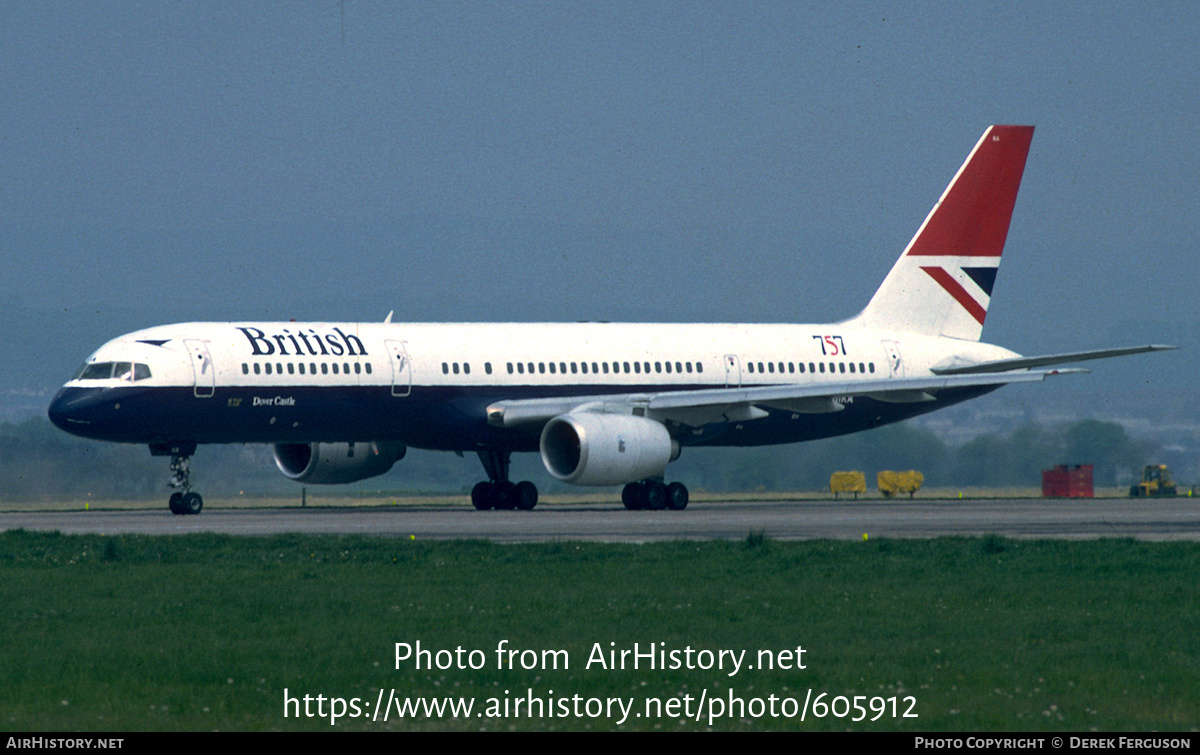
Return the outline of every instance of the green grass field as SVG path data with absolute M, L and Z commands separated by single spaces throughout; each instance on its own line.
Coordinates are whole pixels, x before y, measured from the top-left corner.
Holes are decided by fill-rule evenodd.
M 133 537 L 71 536 L 14 531 L 0 534 L 0 680 L 0 728 L 7 730 L 651 729 L 948 730 L 1189 730 L 1200 724 L 1200 608 L 1200 546 L 1190 543 L 1015 541 L 992 537 L 968 539 L 779 542 L 753 535 L 740 542 L 683 542 L 649 545 L 440 543 L 364 537 Z M 585 668 L 592 650 L 631 649 L 634 642 L 667 650 L 746 650 L 745 664 L 756 664 L 758 651 L 804 650 L 805 669 L 646 669 Z M 475 701 L 470 717 L 424 716 L 370 720 L 381 688 L 411 698 L 462 697 Z M 419 642 L 424 649 L 479 650 L 483 669 L 416 670 L 410 660 L 395 668 L 395 644 Z M 366 717 L 323 718 L 284 717 L 284 690 L 298 698 L 321 695 L 357 701 Z M 503 639 L 514 650 L 563 650 L 558 668 L 497 668 L 495 648 Z M 775 696 L 779 711 L 802 704 L 809 692 L 850 715 L 771 716 L 752 701 Z M 567 713 L 557 701 L 574 697 L 632 701 L 628 717 Z M 649 698 L 682 700 L 689 695 L 692 714 L 640 716 Z M 545 706 L 539 718 L 510 704 L 530 692 Z M 510 702 L 509 716 L 488 715 L 489 698 Z M 708 718 L 733 695 L 744 709 Z M 892 717 L 892 697 L 903 715 L 911 697 L 916 718 Z M 857 695 L 868 720 L 853 722 Z M 873 698 L 887 708 L 874 722 Z

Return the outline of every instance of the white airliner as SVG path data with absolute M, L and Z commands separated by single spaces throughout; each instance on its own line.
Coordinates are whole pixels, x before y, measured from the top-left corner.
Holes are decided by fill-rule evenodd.
M 479 454 L 488 479 L 473 488 L 471 500 L 478 509 L 533 509 L 539 493 L 533 483 L 509 481 L 509 461 L 513 452 L 539 452 L 550 475 L 569 484 L 624 487 L 622 500 L 629 509 L 686 508 L 689 492 L 680 482 L 664 483 L 665 467 L 688 446 L 747 446 L 798 442 L 879 427 L 970 399 L 1004 386 L 1077 370 L 1042 370 L 1053 365 L 1172 348 L 1156 345 L 1030 357 L 979 341 L 1034 128 L 994 125 L 987 129 L 867 306 L 850 320 L 827 324 L 497 324 L 375 323 L 188 323 L 156 327 L 120 336 L 98 349 L 53 400 L 48 414 L 56 426 L 81 437 L 149 445 L 152 455 L 171 456 L 172 512 L 199 513 L 203 499 L 191 488 L 188 464 L 200 443 L 268 443 L 283 474 L 301 483 L 347 483 L 386 473 L 409 447 Z

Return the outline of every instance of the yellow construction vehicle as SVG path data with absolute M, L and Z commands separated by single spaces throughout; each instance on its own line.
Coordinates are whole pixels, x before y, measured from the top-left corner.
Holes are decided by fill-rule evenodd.
M 1160 464 L 1158 465 L 1146 465 L 1143 470 L 1141 481 L 1130 488 L 1130 497 L 1173 497 L 1177 495 L 1177 485 L 1171 476 L 1167 465 Z

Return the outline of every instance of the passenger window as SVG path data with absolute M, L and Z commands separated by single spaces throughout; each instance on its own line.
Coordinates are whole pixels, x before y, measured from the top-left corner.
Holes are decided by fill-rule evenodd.
M 316 363 L 310 363 L 309 369 L 309 373 L 313 375 L 317 375 L 317 367 Z
M 855 364 L 853 363 L 849 363 L 849 369 L 850 373 L 854 374 L 855 372 Z
M 343 374 L 349 375 L 350 373 L 350 367 L 348 363 L 346 363 L 342 365 L 342 370 Z
M 875 368 L 874 363 L 868 363 L 869 372 L 873 374 L 875 372 Z
M 816 368 L 813 362 L 808 364 L 809 372 L 813 373 L 817 372 Z
M 243 374 L 249 374 L 249 368 L 248 364 L 244 363 L 242 365 L 242 370 Z
M 863 363 L 859 363 L 858 367 L 859 371 L 859 373 L 865 373 L 864 365 Z
M 457 363 L 453 363 L 453 373 L 455 374 L 459 374 L 459 364 Z
M 775 364 L 773 363 L 768 363 L 768 371 L 773 374 L 775 371 Z
M 492 366 L 490 362 L 485 362 L 485 373 L 489 375 L 492 374 Z
M 534 374 L 535 370 L 534 365 L 533 363 L 528 363 L 528 373 L 530 374 Z
M 258 375 L 261 374 L 261 366 L 258 362 L 253 365 L 254 374 Z
M 514 374 L 514 368 L 513 363 L 509 362 L 508 364 L 507 362 L 507 371 L 509 375 Z
M 787 365 L 789 374 L 790 373 L 794 373 L 795 371 L 795 364 L 793 363 L 788 363 Z
M 758 370 L 760 374 L 765 372 L 764 368 L 763 363 L 758 363 Z
M 289 362 L 287 366 L 287 370 L 289 375 L 295 374 L 295 367 L 294 363 Z
M 752 362 L 748 362 L 747 365 L 749 374 L 750 373 L 754 373 L 755 369 L 754 368 L 754 363 Z
M 328 374 L 328 363 L 322 363 L 321 366 L 321 372 L 324 376 Z M 442 366 L 445 367 L 445 365 Z
M 798 363 L 799 372 L 803 375 L 806 371 L 804 363 Z
M 282 363 L 276 363 L 276 370 L 277 374 L 282 375 L 284 372 L 283 368 Z
M 567 374 L 567 370 L 566 363 L 564 362 L 560 362 L 559 364 L 559 368 L 560 374 Z
M 370 364 L 369 362 L 365 364 L 365 369 L 367 374 L 372 374 L 372 369 L 371 362 Z
M 272 373 L 272 367 L 271 363 L 266 363 L 265 366 L 265 371 L 267 375 L 271 375 Z
M 523 375 L 525 371 L 523 363 L 518 363 L 517 365 L 518 373 Z
M 634 372 L 640 374 L 641 370 L 641 363 L 634 362 L 633 367 L 634 365 Z
M 357 362 L 354 365 L 354 370 L 356 374 L 361 374 L 361 364 Z M 289 366 L 289 372 L 290 370 L 290 364 Z
M 463 368 L 463 370 L 464 374 L 470 374 L 470 367 L 469 363 L 464 363 Z
M 305 370 L 305 366 L 303 363 L 299 363 L 298 368 L 299 374 L 304 375 L 306 371 Z
M 606 361 L 605 363 L 602 363 L 602 366 L 603 374 L 608 374 L 609 372 L 609 365 Z
M 538 363 L 538 369 L 539 373 L 544 374 L 546 370 L 545 369 L 545 363 Z
M 825 371 L 825 363 L 820 363 L 819 366 L 820 370 L 818 370 L 822 373 L 826 372 Z
M 696 370 L 698 373 L 702 373 L 703 371 L 702 363 L 697 363 L 696 366 Z
M 577 371 L 577 363 L 573 362 L 570 365 L 571 373 L 576 375 Z
M 662 363 L 660 362 L 655 362 L 654 364 L 655 372 L 658 373 L 662 373 Z
M 693 373 L 693 366 L 691 362 L 687 362 L 686 364 L 685 362 L 686 367 L 686 371 L 689 373 Z
M 549 368 L 550 374 L 556 374 L 555 365 L 556 364 L 552 362 L 550 363 L 549 364 Z
M 443 374 L 449 374 L 449 367 L 448 363 L 442 363 L 442 368 Z
M 593 362 L 591 366 L 592 366 L 592 373 L 595 374 L 599 372 L 597 363 Z

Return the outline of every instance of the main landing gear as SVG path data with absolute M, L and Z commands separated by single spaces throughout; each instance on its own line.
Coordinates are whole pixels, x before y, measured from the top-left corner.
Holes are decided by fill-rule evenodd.
M 688 490 L 683 483 L 677 482 L 666 484 L 660 479 L 649 479 L 626 484 L 622 492 L 622 501 L 626 508 L 632 510 L 660 510 L 664 509 L 677 510 L 685 509 L 689 500 Z
M 510 453 L 497 451 L 479 451 L 478 455 L 490 480 L 477 483 L 471 491 L 471 500 L 474 507 L 479 510 L 495 509 L 500 510 L 530 510 L 535 507 L 538 499 L 538 490 L 532 482 L 522 481 L 514 484 L 509 479 Z
M 168 484 L 169 487 L 182 489 L 170 495 L 169 506 L 172 513 L 178 515 L 199 514 L 203 506 L 202 496 L 192 490 L 190 482 L 190 456 L 178 455 L 172 455 L 170 466 L 172 478 Z

